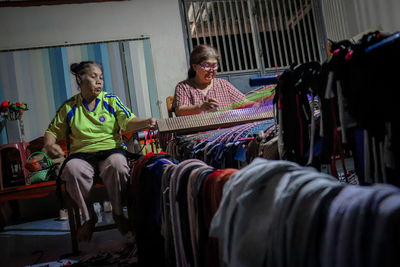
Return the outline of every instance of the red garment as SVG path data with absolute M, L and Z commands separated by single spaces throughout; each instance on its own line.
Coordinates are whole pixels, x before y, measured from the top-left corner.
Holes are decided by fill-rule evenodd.
M 202 104 L 207 98 L 213 98 L 217 100 L 220 108 L 231 104 L 234 102 L 241 100 L 246 96 L 237 89 L 230 83 L 224 79 L 214 78 L 213 81 L 213 85 L 208 91 L 206 96 L 199 90 L 190 85 L 188 81 L 186 80 L 179 83 L 178 84 L 175 89 L 175 93 L 173 105 L 174 108 L 180 106 L 184 105 L 186 106 Z
M 203 211 L 205 226 L 208 234 L 210 227 L 211 221 L 218 208 L 222 198 L 223 190 L 224 185 L 231 175 L 238 171 L 237 169 L 226 168 L 228 169 L 223 169 L 217 170 L 207 176 L 202 186 L 201 191 L 202 196 L 203 200 Z M 217 238 L 209 238 L 206 245 L 205 266 L 213 266 L 217 267 L 221 265 L 219 258 L 219 242 Z
M 138 180 L 141 175 L 141 174 L 143 167 L 152 156 L 159 154 L 168 155 L 167 153 L 163 152 L 158 153 L 150 152 L 149 152 L 137 162 L 131 170 L 130 178 L 128 182 L 127 197 L 128 212 L 128 216 L 133 223 L 134 221 L 134 216 L 136 204 L 136 200 L 138 187 Z
M 159 154 L 163 154 L 167 155 L 167 153 L 163 152 L 158 153 L 150 152 L 149 152 L 137 162 L 134 166 L 131 171 L 130 184 L 134 184 L 133 183 L 137 176 L 138 177 L 139 177 L 141 173 L 141 171 L 146 162 L 154 155 Z

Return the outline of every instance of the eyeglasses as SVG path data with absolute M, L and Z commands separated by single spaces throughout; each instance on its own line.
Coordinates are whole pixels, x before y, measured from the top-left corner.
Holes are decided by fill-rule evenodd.
M 199 66 L 205 70 L 217 70 L 219 68 L 219 64 L 217 63 L 215 64 L 198 64 Z

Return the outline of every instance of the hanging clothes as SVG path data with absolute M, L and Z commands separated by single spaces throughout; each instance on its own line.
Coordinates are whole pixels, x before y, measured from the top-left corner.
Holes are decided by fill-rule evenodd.
M 128 215 L 136 232 L 136 239 L 138 250 L 138 266 L 164 266 L 165 251 L 164 244 L 164 240 L 161 234 L 161 190 L 161 179 L 165 166 L 173 164 L 177 162 L 165 153 L 148 153 L 133 167 L 131 175 L 130 183 L 128 187 Z

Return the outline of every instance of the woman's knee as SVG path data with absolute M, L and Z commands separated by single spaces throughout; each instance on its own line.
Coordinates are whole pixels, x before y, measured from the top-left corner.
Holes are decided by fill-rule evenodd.
M 83 160 L 79 159 L 72 159 L 67 162 L 62 171 L 62 173 L 61 178 L 65 181 L 69 179 L 76 179 L 81 177 L 85 177 L 90 178 L 88 177 L 93 177 L 94 173 L 93 167 L 87 162 Z
M 111 155 L 103 162 L 101 169 L 105 170 L 110 169 L 120 172 L 124 173 L 125 172 L 129 172 L 129 168 L 128 163 L 126 158 L 123 154 L 119 153 L 115 153 Z

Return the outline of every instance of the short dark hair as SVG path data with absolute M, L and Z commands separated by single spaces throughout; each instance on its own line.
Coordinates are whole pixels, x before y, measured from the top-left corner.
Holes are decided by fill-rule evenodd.
M 100 65 L 99 63 L 92 61 L 83 61 L 79 63 L 75 63 L 71 64 L 70 68 L 71 72 L 75 75 L 81 75 L 85 74 L 88 68 L 94 65 L 102 69 L 101 63 Z
M 199 64 L 202 62 L 211 58 L 216 59 L 219 63 L 220 59 L 220 56 L 217 50 L 213 47 L 209 45 L 205 44 L 197 46 L 192 50 L 192 51 L 190 55 L 190 67 L 188 73 L 188 79 L 195 77 L 196 73 L 191 65 L 195 64 Z

